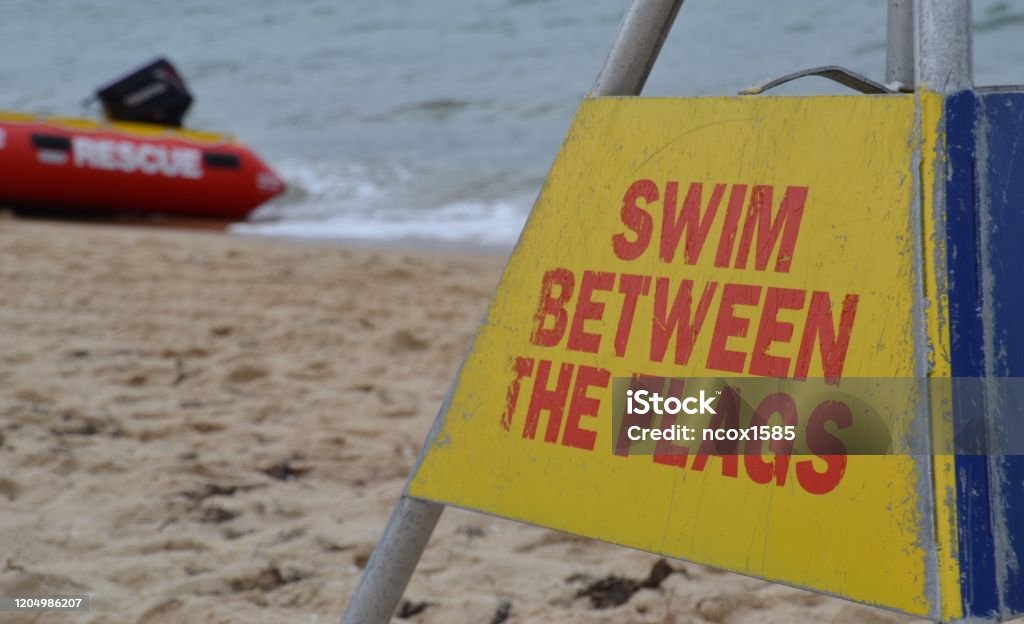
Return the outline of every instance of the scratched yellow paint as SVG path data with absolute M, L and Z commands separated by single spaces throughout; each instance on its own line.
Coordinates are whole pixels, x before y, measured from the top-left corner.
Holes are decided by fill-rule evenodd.
M 688 366 L 652 363 L 642 345 L 649 344 L 651 328 L 638 323 L 625 357 L 615 357 L 611 339 L 618 318 L 589 321 L 588 328 L 605 336 L 596 355 L 531 344 L 543 275 L 548 269 L 592 270 L 828 291 L 836 297 L 856 292 L 860 299 L 843 377 L 912 378 L 922 373 L 919 312 L 920 253 L 915 245 L 916 159 L 915 96 L 854 97 L 649 99 L 603 98 L 583 102 L 505 273 L 491 306 L 407 489 L 412 495 L 926 616 L 937 614 L 934 566 L 929 564 L 934 514 L 929 469 L 908 456 L 851 456 L 840 484 L 828 494 L 809 494 L 790 480 L 781 488 L 723 476 L 715 458 L 702 473 L 653 463 L 649 456 L 616 457 L 611 453 L 611 391 L 590 393 L 601 400 L 601 411 L 586 426 L 598 433 L 592 452 L 521 436 L 522 412 L 507 431 L 500 425 L 516 356 L 602 367 L 621 377 L 638 370 L 654 375 L 713 377 L 723 374 L 704 367 L 711 331 L 701 333 Z M 661 262 L 654 251 L 627 263 L 612 253 L 611 237 L 625 229 L 619 215 L 625 189 L 640 178 L 680 181 L 680 195 L 691 181 L 808 187 L 809 191 L 790 273 L 714 267 L 712 254 L 703 254 L 695 267 Z M 753 331 L 745 338 L 731 338 L 730 347 L 750 353 Z M 796 357 L 795 342 L 772 346 L 776 355 Z M 650 318 L 650 304 L 642 302 L 636 316 Z M 815 358 L 809 375 L 822 376 L 822 364 Z M 716 220 L 708 240 L 717 240 L 721 226 Z
M 936 380 L 951 379 L 948 296 L 945 276 L 947 272 L 946 260 L 944 203 L 935 201 L 943 194 L 946 146 L 943 128 L 943 96 L 923 90 L 919 96 L 919 122 L 921 126 L 921 168 L 924 295 L 927 303 L 925 309 L 930 348 L 930 375 Z M 933 392 L 930 397 L 934 451 L 933 466 L 936 553 L 938 584 L 941 597 L 940 612 L 942 621 L 951 621 L 963 617 L 958 550 L 958 530 L 955 465 L 952 449 L 952 385 L 935 381 L 929 384 Z

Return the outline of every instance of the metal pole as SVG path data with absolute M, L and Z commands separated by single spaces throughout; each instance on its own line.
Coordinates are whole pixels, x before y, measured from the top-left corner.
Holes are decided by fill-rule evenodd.
M 914 84 L 914 0 L 888 0 L 886 54 L 885 83 L 902 91 L 913 91 Z
M 640 94 L 667 35 L 684 0 L 634 0 L 626 13 L 618 34 L 601 71 L 589 95 L 596 96 L 627 96 Z
M 384 624 L 390 621 L 444 508 L 441 504 L 409 497 L 403 494 L 397 502 L 385 529 L 372 554 L 365 571 L 341 619 L 341 624 Z
M 973 87 L 973 70 L 971 20 L 971 0 L 916 0 L 915 12 L 917 21 L 916 46 L 917 69 L 916 84 L 941 93 L 948 93 Z

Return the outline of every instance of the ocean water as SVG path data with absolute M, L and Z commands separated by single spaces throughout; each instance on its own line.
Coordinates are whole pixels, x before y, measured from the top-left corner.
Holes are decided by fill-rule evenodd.
M 289 181 L 290 192 L 257 211 L 238 231 L 255 234 L 371 240 L 419 240 L 502 245 L 514 242 L 582 96 L 590 88 L 613 40 L 629 0 L 182 0 L 158 3 L 129 0 L 0 0 L 0 108 L 66 115 L 98 116 L 98 109 L 81 105 L 98 84 L 156 55 L 165 55 L 178 65 L 197 99 L 187 125 L 229 132 L 254 148 Z M 687 0 L 644 92 L 649 95 L 727 94 L 784 73 L 815 65 L 840 64 L 882 81 L 884 68 L 885 1 L 881 0 Z M 975 71 L 978 84 L 1024 84 L 1024 5 L 1010 1 L 975 0 Z M 818 79 L 807 79 L 782 91 L 789 93 L 843 92 Z

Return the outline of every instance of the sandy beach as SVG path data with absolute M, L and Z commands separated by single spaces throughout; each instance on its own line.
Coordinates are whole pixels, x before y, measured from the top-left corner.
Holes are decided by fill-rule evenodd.
M 88 614 L 4 614 L 3 621 L 20 623 L 335 622 L 343 611 L 500 274 L 504 255 L 276 242 L 208 233 L 3 221 L 0 228 L 0 595 L 90 593 L 93 606 Z M 898 623 L 909 619 L 879 610 L 677 561 L 663 563 L 655 556 L 458 510 L 445 512 L 395 621 L 424 623 L 629 622 L 657 624 L 771 622 Z

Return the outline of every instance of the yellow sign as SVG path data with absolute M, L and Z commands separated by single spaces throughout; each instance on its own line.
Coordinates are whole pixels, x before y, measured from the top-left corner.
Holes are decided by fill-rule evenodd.
M 938 566 L 929 545 L 935 542 L 931 460 L 911 453 L 849 455 L 843 433 L 857 410 L 828 399 L 828 391 L 858 379 L 916 379 L 926 373 L 922 302 L 918 161 L 920 143 L 914 96 L 798 98 L 590 99 L 580 109 L 407 490 L 412 495 L 926 616 L 938 613 Z M 724 452 L 718 441 L 633 440 L 652 420 L 621 415 L 641 389 L 682 396 L 687 378 L 721 382 L 688 404 L 693 420 L 704 416 L 709 428 L 753 429 Z M 927 428 L 927 412 L 884 423 L 896 446 Z M 741 395 L 729 388 L 745 379 L 789 380 Z M 789 425 L 796 427 L 794 446 L 772 435 Z M 908 394 L 899 407 L 921 403 Z M 793 397 L 798 387 L 815 389 Z

